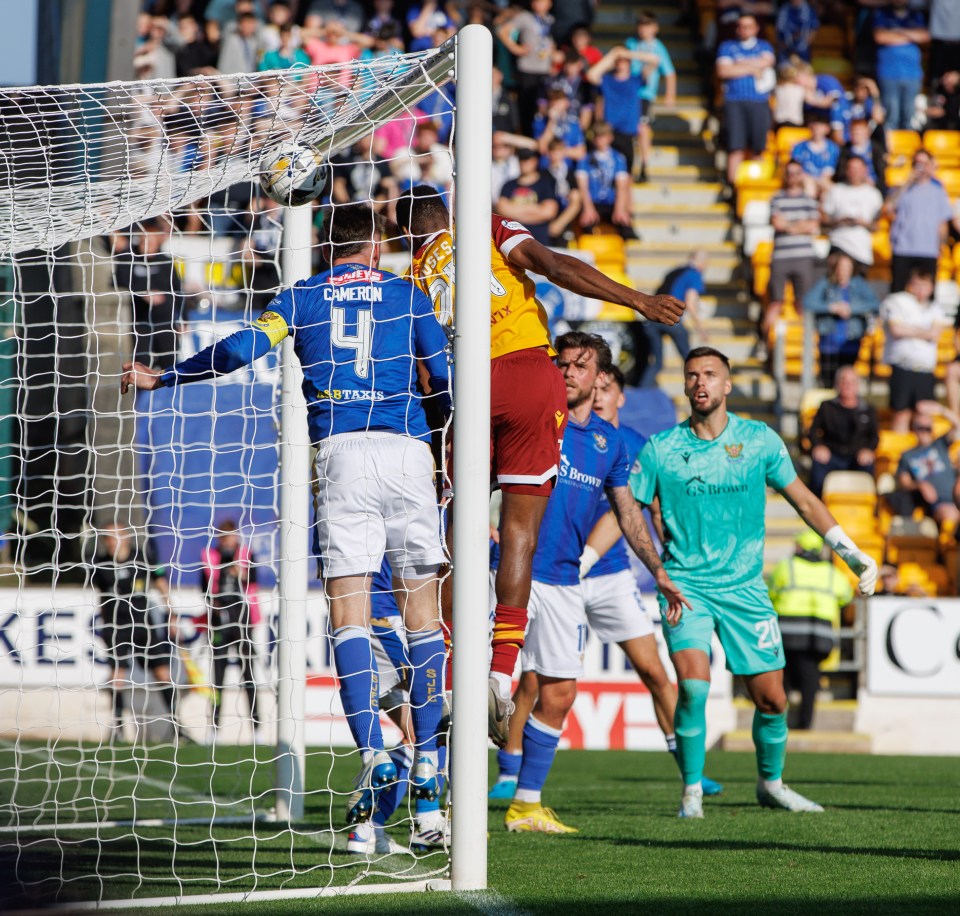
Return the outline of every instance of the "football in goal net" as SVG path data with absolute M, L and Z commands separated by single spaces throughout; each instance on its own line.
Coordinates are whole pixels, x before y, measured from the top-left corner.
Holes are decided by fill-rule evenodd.
M 120 907 L 483 886 L 486 864 L 486 656 L 464 652 L 453 691 L 448 672 L 449 630 L 441 621 L 440 586 L 454 565 L 456 632 L 465 644 L 485 645 L 489 346 L 490 37 L 471 25 L 437 49 L 289 70 L 104 84 L 0 90 L 0 585 L 4 597 L 0 633 L 0 910 Z M 408 278 L 411 250 L 396 223 L 396 209 L 426 188 L 456 217 L 459 296 L 456 323 L 441 324 L 429 296 Z M 455 423 L 457 473 L 444 463 Z M 452 476 L 459 479 L 453 514 L 447 505 Z M 451 540 L 466 560 L 452 563 Z

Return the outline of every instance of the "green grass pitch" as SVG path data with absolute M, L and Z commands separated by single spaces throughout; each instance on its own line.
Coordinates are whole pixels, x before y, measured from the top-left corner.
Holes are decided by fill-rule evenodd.
M 577 913 L 816 914 L 951 913 L 960 903 L 960 763 L 956 759 L 795 754 L 787 761 L 787 782 L 827 807 L 823 815 L 797 815 L 760 809 L 754 800 L 755 768 L 751 754 L 709 753 L 708 772 L 727 786 L 724 795 L 706 801 L 704 821 L 679 821 L 675 816 L 680 787 L 674 763 L 665 753 L 561 752 L 548 783 L 544 801 L 581 832 L 565 837 L 505 833 L 502 823 L 506 802 L 490 803 L 489 884 L 497 896 L 415 894 L 179 908 L 184 914 L 267 914 L 321 912 L 358 914 Z M 329 822 L 342 823 L 342 800 L 322 790 L 329 778 L 335 789 L 347 790 L 355 761 L 318 750 L 310 755 L 308 816 L 295 838 L 272 824 L 196 825 L 215 812 L 201 797 L 210 788 L 220 801 L 216 814 L 244 818 L 241 795 L 261 795 L 260 810 L 270 803 L 269 749 L 257 748 L 261 764 L 254 768 L 250 748 L 218 748 L 214 769 L 208 748 L 189 748 L 166 751 L 166 762 L 151 748 L 149 764 L 135 764 L 129 748 L 118 751 L 110 768 L 105 749 L 50 757 L 42 750 L 21 757 L 19 782 L 11 780 L 12 751 L 0 751 L 0 810 L 59 801 L 86 813 L 80 820 L 121 816 L 135 795 L 139 817 L 169 817 L 166 784 L 178 798 L 177 815 L 189 825 L 103 829 L 100 843 L 70 832 L 59 847 L 39 833 L 21 833 L 19 852 L 10 834 L 0 834 L 0 869 L 9 893 L 0 911 L 26 902 L 9 891 L 15 856 L 19 855 L 19 873 L 38 881 L 32 893 L 50 892 L 49 878 L 68 877 L 60 900 L 100 896 L 100 885 L 80 878 L 94 871 L 99 856 L 103 898 L 168 896 L 177 892 L 169 881 L 174 872 L 186 893 L 212 892 L 218 879 L 224 892 L 249 889 L 252 862 L 260 888 L 346 884 L 363 875 L 364 867 L 330 848 Z M 441 855 L 416 859 L 398 856 L 370 864 L 368 881 L 380 883 L 400 875 L 424 876 L 444 868 Z M 41 773 L 56 773 L 61 783 L 42 788 Z

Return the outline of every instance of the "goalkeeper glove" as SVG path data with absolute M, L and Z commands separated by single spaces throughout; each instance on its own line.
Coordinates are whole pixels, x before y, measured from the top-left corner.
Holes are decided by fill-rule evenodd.
M 581 556 L 579 572 L 579 578 L 582 579 L 586 577 L 592 568 L 601 557 L 593 547 L 586 545 Z
M 862 596 L 869 596 L 874 594 L 878 576 L 878 568 L 876 562 L 857 547 L 838 524 L 824 534 L 824 541 L 833 551 L 839 555 L 855 575 L 859 576 L 859 591 Z

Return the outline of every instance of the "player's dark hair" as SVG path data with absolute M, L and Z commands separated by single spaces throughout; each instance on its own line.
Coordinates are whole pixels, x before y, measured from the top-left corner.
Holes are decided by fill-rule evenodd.
M 690 361 L 701 358 L 714 357 L 718 359 L 724 364 L 729 372 L 731 369 L 731 365 L 727 356 L 715 348 L 707 346 L 701 346 L 690 350 L 685 359 L 684 366 L 686 366 Z
M 622 370 L 616 365 L 612 365 L 607 369 L 605 371 L 607 376 L 614 381 L 621 391 L 624 391 L 626 386 L 626 379 Z
M 428 185 L 415 185 L 402 195 L 397 202 L 396 207 L 397 222 L 401 230 L 407 231 L 415 237 L 425 237 L 450 225 L 449 211 L 440 194 L 436 189 Z
M 386 224 L 383 216 L 375 212 L 368 202 L 331 207 L 323 227 L 322 243 L 332 246 L 329 256 L 331 260 L 348 257 L 359 253 L 382 236 Z
M 599 371 L 608 373 L 613 365 L 612 353 L 609 346 L 605 339 L 599 335 L 587 333 L 582 331 L 571 331 L 562 335 L 555 340 L 554 347 L 559 353 L 566 349 L 583 350 L 592 350 L 595 355 Z

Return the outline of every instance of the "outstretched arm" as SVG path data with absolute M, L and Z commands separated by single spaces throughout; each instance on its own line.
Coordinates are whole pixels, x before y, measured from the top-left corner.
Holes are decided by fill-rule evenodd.
M 659 591 L 667 601 L 667 621 L 674 626 L 680 619 L 684 606 L 691 606 L 680 590 L 672 581 L 664 568 L 655 548 L 639 505 L 627 486 L 607 488 L 607 495 L 627 543 L 653 575 Z
M 510 251 L 509 260 L 520 267 L 543 275 L 558 285 L 581 295 L 600 299 L 622 305 L 635 311 L 648 319 L 670 325 L 678 324 L 686 305 L 672 296 L 646 294 L 629 288 L 611 279 L 592 266 L 571 256 L 555 252 L 531 238 L 522 241 Z
M 840 526 L 837 521 L 820 499 L 813 494 L 798 478 L 779 491 L 787 498 L 806 523 L 823 537 L 825 542 L 846 564 L 859 578 L 859 590 L 861 595 L 868 596 L 874 593 L 878 575 L 877 563 L 857 547 Z

